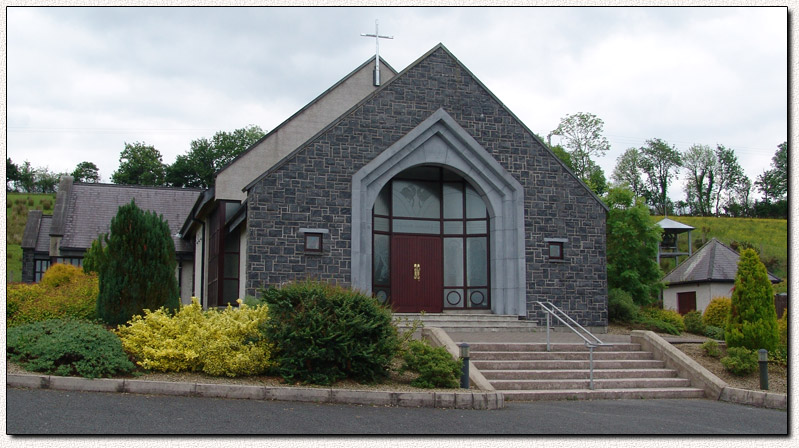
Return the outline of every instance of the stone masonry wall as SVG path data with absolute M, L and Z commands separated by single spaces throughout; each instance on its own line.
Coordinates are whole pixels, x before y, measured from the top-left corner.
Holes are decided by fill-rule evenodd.
M 248 198 L 248 267 L 247 294 L 256 295 L 258 288 L 311 277 L 348 286 L 350 279 L 350 257 L 351 183 L 353 174 L 441 107 L 445 110 L 524 186 L 528 318 L 543 322 L 543 316 L 534 301 L 551 301 L 584 325 L 607 326 L 607 284 L 605 260 L 605 211 L 594 196 L 550 153 L 442 47 L 437 48 L 406 72 L 385 85 L 376 95 L 278 165 L 250 190 Z M 302 228 L 325 229 L 322 255 L 303 253 L 303 236 L 298 230 Z M 545 238 L 565 238 L 563 262 L 547 260 Z

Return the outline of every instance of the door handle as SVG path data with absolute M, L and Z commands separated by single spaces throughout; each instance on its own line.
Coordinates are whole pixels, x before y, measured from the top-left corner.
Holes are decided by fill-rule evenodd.
M 414 270 L 413 273 L 413 279 L 419 281 L 420 281 L 421 277 L 421 267 L 419 263 L 416 263 L 412 265 Z

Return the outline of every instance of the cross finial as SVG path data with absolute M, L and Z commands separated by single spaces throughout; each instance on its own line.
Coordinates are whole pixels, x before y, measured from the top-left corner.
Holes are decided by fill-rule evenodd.
M 380 86 L 379 61 L 379 38 L 388 39 L 393 39 L 393 36 L 387 36 L 379 34 L 379 24 L 377 18 L 375 21 L 375 34 L 368 34 L 362 33 L 361 36 L 364 37 L 374 37 L 376 45 L 376 59 L 374 77 L 374 86 Z

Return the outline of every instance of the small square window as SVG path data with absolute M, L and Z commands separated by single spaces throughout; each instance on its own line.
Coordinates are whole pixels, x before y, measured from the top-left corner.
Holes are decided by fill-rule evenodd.
M 305 233 L 304 250 L 310 252 L 322 252 L 322 233 Z
M 563 242 L 548 242 L 548 251 L 549 259 L 556 260 L 563 260 Z

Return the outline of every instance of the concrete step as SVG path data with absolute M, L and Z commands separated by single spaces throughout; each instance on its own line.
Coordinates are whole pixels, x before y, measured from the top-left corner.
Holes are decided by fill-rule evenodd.
M 590 379 L 546 379 L 544 380 L 490 380 L 493 387 L 498 390 L 562 390 L 589 389 Z M 594 390 L 605 389 L 634 389 L 685 388 L 690 386 L 690 380 L 681 378 L 633 378 L 611 379 L 598 379 L 594 378 Z
M 519 361 L 526 360 L 588 360 L 591 356 L 589 352 L 585 351 L 573 351 L 539 352 L 532 351 L 526 352 L 502 351 L 477 351 L 471 350 L 471 361 L 484 360 L 515 360 Z M 622 352 L 612 351 L 602 351 L 593 353 L 593 361 L 606 360 L 650 360 L 654 358 L 652 352 L 634 351 L 626 351 Z
M 486 361 L 474 360 L 473 363 L 481 372 L 491 370 L 548 370 L 559 369 L 570 370 L 589 369 L 589 360 L 548 360 L 526 361 Z M 650 368 L 661 369 L 665 367 L 663 361 L 657 360 L 594 360 L 594 367 L 595 371 L 599 369 L 646 369 Z
M 471 352 L 501 351 L 534 352 L 546 352 L 546 343 L 507 343 L 485 342 L 470 342 Z M 615 343 L 596 347 L 593 353 L 611 351 L 641 351 L 640 344 L 622 343 Z M 583 351 L 587 353 L 590 350 L 582 343 L 553 343 L 549 345 L 552 352 L 561 351 Z
M 480 332 L 528 332 L 535 331 L 537 327 L 535 322 L 521 320 L 515 315 L 496 315 L 484 310 L 474 310 L 479 312 L 449 312 L 438 314 L 400 313 L 394 313 L 394 321 L 398 328 L 403 329 L 411 328 L 417 322 L 421 322 L 426 327 L 437 327 L 446 331 L 467 333 Z
M 688 387 L 674 387 L 672 388 L 608 389 L 599 389 L 591 390 L 587 389 L 565 390 L 497 390 L 502 392 L 506 401 L 564 400 L 607 399 L 669 399 L 704 398 L 704 390 Z
M 481 371 L 485 378 L 491 382 L 495 380 L 562 379 L 589 379 L 589 370 L 569 370 L 556 369 L 552 370 L 483 370 Z M 669 369 L 594 369 L 594 379 L 635 378 L 670 378 L 678 376 L 676 370 Z

